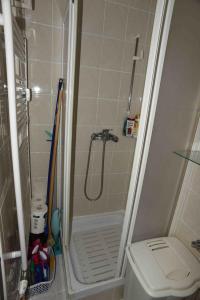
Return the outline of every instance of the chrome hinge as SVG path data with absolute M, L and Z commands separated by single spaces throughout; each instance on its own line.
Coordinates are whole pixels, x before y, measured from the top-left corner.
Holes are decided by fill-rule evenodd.
M 26 95 L 26 98 L 27 102 L 30 102 L 32 98 L 32 90 L 28 88 L 27 87 L 25 91 Z

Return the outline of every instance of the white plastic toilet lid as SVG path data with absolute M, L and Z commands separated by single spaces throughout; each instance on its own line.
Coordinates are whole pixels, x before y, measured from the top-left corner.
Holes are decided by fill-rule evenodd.
M 186 297 L 194 293 L 200 286 L 200 263 L 192 254 L 178 239 L 170 237 L 164 237 L 133 243 L 127 250 L 127 256 L 134 272 L 142 286 L 149 295 L 153 297 L 164 297 L 169 296 Z

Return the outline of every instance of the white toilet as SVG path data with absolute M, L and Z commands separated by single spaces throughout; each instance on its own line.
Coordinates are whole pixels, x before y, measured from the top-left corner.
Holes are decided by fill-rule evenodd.
M 191 295 L 195 294 L 200 287 L 200 263 L 197 259 L 178 239 L 171 237 L 162 237 L 132 244 L 127 250 L 128 266 L 126 274 L 124 300 L 148 300 L 155 299 L 166 300 L 182 299 Z M 189 299 L 198 299 L 192 297 Z

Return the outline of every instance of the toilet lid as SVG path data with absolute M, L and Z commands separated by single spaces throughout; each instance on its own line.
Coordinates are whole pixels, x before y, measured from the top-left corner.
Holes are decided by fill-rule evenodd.
M 192 254 L 178 239 L 171 237 L 162 238 L 153 239 L 135 243 L 130 246 L 127 250 L 127 256 L 135 274 L 143 287 L 148 294 L 153 297 L 164 297 L 169 296 L 186 297 L 194 293 L 200 286 L 200 263 Z

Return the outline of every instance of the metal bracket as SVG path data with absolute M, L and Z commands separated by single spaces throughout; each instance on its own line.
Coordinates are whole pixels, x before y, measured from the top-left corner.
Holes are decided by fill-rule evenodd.
M 26 91 L 26 98 L 27 102 L 30 102 L 32 98 L 32 90 L 28 88 L 27 87 L 25 93 Z
M 11 252 L 10 252 L 3 254 L 3 260 L 9 260 L 21 257 L 21 251 L 13 251 Z
M 140 55 L 138 56 L 133 56 L 132 59 L 136 61 L 141 60 L 144 58 L 144 52 L 143 48 L 140 52 Z

